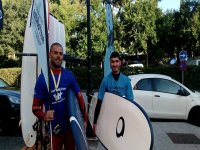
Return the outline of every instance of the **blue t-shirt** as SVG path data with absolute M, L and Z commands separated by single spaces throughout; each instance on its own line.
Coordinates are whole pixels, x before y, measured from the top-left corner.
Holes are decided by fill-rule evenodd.
M 66 95 L 66 91 L 70 86 L 74 91 L 76 95 L 80 90 L 80 89 L 76 80 L 73 74 L 69 71 L 63 68 L 62 69 L 60 79 L 57 90 L 56 90 L 53 79 L 52 75 L 50 75 L 50 97 L 52 104 L 52 108 L 55 112 L 54 113 L 54 119 L 55 120 L 51 121 L 52 125 L 52 130 L 58 123 L 61 128 L 62 130 L 60 131 L 65 132 L 69 126 L 69 117 L 67 109 L 67 102 Z M 43 102 L 45 106 L 45 110 L 49 110 L 49 95 L 48 91 L 44 77 L 45 76 L 41 73 L 36 83 L 35 87 L 34 98 L 36 98 L 43 101 Z M 57 84 L 58 80 L 59 74 L 54 74 L 54 76 Z
M 118 81 L 115 81 L 114 77 L 113 76 L 111 72 L 110 74 L 103 79 L 100 86 L 98 95 L 98 99 L 103 100 L 105 92 L 109 92 L 125 98 L 129 100 L 129 101 L 133 101 L 134 97 L 133 96 L 132 85 L 131 87 L 130 79 L 126 76 L 124 74 L 120 73 Z

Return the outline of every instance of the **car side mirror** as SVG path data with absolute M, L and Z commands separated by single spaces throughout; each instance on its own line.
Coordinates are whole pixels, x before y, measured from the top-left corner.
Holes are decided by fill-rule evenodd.
M 183 90 L 178 90 L 177 95 L 184 96 L 188 96 L 189 94 L 187 91 Z

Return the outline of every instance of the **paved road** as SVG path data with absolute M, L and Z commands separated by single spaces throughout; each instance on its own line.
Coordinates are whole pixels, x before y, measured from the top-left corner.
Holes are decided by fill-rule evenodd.
M 163 122 L 157 121 L 153 121 L 152 123 L 154 131 L 154 145 L 153 150 L 199 150 L 200 148 L 200 127 L 195 126 L 185 122 L 161 121 Z M 10 126 L 10 130 L 5 132 L 5 133 L 0 132 L 0 149 L 3 150 L 20 150 L 24 145 L 24 143 L 19 129 L 16 129 L 16 124 L 11 124 Z M 99 144 L 92 141 L 90 143 L 90 149 L 93 150 L 103 150 L 103 148 Z M 179 141 L 181 143 L 181 142 L 185 142 L 186 143 L 181 144 L 174 143 L 168 134 L 175 134 L 176 132 L 176 136 L 175 139 Z M 196 141 L 196 144 L 192 144 L 190 143 L 195 143 Z M 187 143 L 189 144 L 184 144 Z
M 155 137 L 154 140 L 155 140 L 154 145 L 154 150 L 199 150 L 200 148 L 200 127 L 199 127 L 189 124 L 185 122 L 153 122 L 154 136 Z M 179 142 L 174 143 L 168 135 L 170 133 L 176 135 L 177 141 L 180 141 L 181 144 L 176 144 Z M 192 137 L 196 137 L 198 139 L 192 139 Z M 195 143 L 195 142 L 199 144 L 192 144 L 190 143 Z M 194 142 L 194 140 L 199 140 L 199 142 L 197 141 Z M 182 136 L 185 135 L 186 137 Z M 187 143 L 189 144 L 184 144 Z

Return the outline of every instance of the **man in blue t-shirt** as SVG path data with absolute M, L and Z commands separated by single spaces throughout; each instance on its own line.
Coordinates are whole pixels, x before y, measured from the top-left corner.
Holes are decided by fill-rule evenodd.
M 110 67 L 111 65 L 112 72 L 105 77 L 104 78 L 101 83 L 99 90 L 98 97 L 97 105 L 96 105 L 94 118 L 93 127 L 94 135 L 96 132 L 96 125 L 100 110 L 101 106 L 104 96 L 105 92 L 109 92 L 120 96 L 124 98 L 130 100 L 128 101 L 133 101 L 134 97 L 133 96 L 132 85 L 131 87 L 130 79 L 126 76 L 124 74 L 120 73 L 120 69 L 121 63 L 120 56 L 118 52 L 113 52 L 110 57 Z
M 50 85 L 50 90 L 48 91 L 47 87 L 43 73 L 41 73 L 37 81 L 35 86 L 33 103 L 32 110 L 35 115 L 40 119 L 46 122 L 52 121 L 51 122 L 53 134 L 52 137 L 52 143 L 53 149 L 57 150 L 61 150 L 64 144 L 65 150 L 75 150 L 75 146 L 72 135 L 69 122 L 69 117 L 67 109 L 67 105 L 66 92 L 69 87 L 71 87 L 75 93 L 85 122 L 87 121 L 87 115 L 86 111 L 83 97 L 81 93 L 80 88 L 73 74 L 69 70 L 65 69 L 61 66 L 63 59 L 63 48 L 59 43 L 55 43 L 51 46 L 49 55 L 50 61 L 50 71 L 51 73 L 49 77 Z M 42 107 L 44 104 L 46 112 L 43 111 Z M 50 103 L 52 107 L 50 110 Z

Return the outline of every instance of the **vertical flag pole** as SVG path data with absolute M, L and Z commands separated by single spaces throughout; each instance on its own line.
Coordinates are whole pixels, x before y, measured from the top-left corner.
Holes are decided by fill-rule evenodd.
M 49 97 L 49 109 L 52 110 L 52 104 L 50 96 L 50 70 L 49 66 L 50 68 L 49 63 L 49 46 L 48 33 L 48 29 L 47 18 L 48 20 L 46 13 L 46 7 L 49 7 L 47 6 L 46 5 L 46 0 L 43 0 L 44 12 L 44 18 L 45 22 L 44 20 L 45 26 L 45 31 L 46 47 L 46 52 L 47 56 L 46 54 L 47 60 L 46 58 L 47 62 L 48 76 L 48 87 L 49 89 L 48 88 L 49 95 L 48 93 Z M 50 136 L 51 150 L 53 150 L 52 139 L 52 126 L 50 121 Z
M 91 98 L 90 94 L 91 95 L 92 90 L 92 86 L 91 73 L 92 73 L 91 66 L 91 59 L 92 55 L 91 44 L 91 34 L 90 19 L 90 0 L 87 0 L 87 43 L 88 55 L 88 59 L 87 57 L 88 61 L 88 84 L 87 93 L 88 99 L 88 103 L 90 103 Z
M 88 56 L 87 60 L 88 70 L 88 80 L 87 95 L 88 100 L 87 98 L 88 103 L 87 106 L 87 111 L 89 112 L 90 103 L 92 98 L 92 81 L 91 72 L 92 74 L 91 66 L 91 62 L 92 64 L 91 59 L 92 55 L 91 44 L 91 32 L 90 17 L 90 0 L 86 0 L 87 6 L 87 44 Z M 90 125 L 89 120 L 87 124 L 86 135 L 88 136 L 92 136 L 93 134 L 93 132 L 91 124 Z

